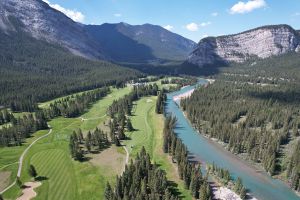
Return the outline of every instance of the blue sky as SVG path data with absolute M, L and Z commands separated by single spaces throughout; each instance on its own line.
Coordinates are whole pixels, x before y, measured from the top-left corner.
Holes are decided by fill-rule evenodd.
M 300 29 L 300 0 L 207 0 L 44 0 L 53 7 L 65 13 L 74 20 L 80 22 L 87 24 L 95 24 L 124 22 L 135 25 L 149 23 L 163 26 L 171 31 L 198 42 L 202 38 L 206 36 L 215 36 L 236 33 L 249 29 L 264 25 L 275 24 L 288 24 L 297 29 Z

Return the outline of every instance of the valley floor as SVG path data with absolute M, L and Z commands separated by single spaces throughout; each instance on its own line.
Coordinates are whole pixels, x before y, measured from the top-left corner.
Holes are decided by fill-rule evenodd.
M 111 105 L 113 101 L 122 97 L 131 91 L 131 87 L 127 87 L 122 89 L 112 89 L 111 93 L 91 106 L 87 112 L 77 118 L 69 118 L 59 117 L 48 122 L 52 129 L 52 133 L 46 137 L 38 141 L 32 146 L 24 157 L 23 165 L 21 173 L 21 182 L 26 183 L 32 180 L 28 174 L 29 165 L 34 165 L 38 173 L 41 185 L 34 189 L 38 195 L 34 199 L 76 200 L 77 199 L 103 199 L 105 186 L 108 181 L 114 185 L 116 175 L 120 175 L 129 159 L 134 159 L 135 155 L 144 146 L 151 156 L 153 161 L 159 165 L 167 173 L 167 177 L 172 183 L 173 190 L 180 194 L 183 199 L 192 199 L 189 191 L 184 188 L 183 182 L 179 179 L 176 165 L 172 163 L 171 158 L 162 151 L 164 116 L 155 113 L 156 97 L 152 96 L 142 98 L 134 103 L 133 114 L 131 118 L 135 131 L 126 133 L 129 139 L 122 142 L 123 147 L 117 147 L 113 145 L 97 154 L 86 154 L 86 161 L 82 162 L 75 161 L 71 158 L 69 150 L 69 138 L 74 130 L 82 129 L 84 135 L 89 131 L 93 130 L 97 127 L 108 133 L 109 131 L 108 122 L 109 118 L 106 114 L 107 108 Z M 0 189 L 2 190 L 15 181 L 18 169 L 18 161 L 21 155 L 28 146 L 36 139 L 47 134 L 49 130 L 35 132 L 22 146 L 16 147 L 6 147 L 0 149 Z M 4 193 L 4 199 L 15 199 L 23 193 L 16 184 Z M 53 100 L 39 105 L 42 107 L 48 106 Z

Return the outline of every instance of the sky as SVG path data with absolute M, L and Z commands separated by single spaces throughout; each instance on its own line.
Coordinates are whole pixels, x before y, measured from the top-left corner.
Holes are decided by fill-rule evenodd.
M 43 0 L 52 7 L 64 13 L 75 21 L 86 24 L 96 24 L 125 22 L 134 25 L 139 25 L 147 23 L 159 25 L 175 33 L 179 34 L 196 42 L 205 37 L 210 36 L 217 36 L 238 33 L 253 28 L 265 25 L 278 24 L 287 24 L 296 29 L 300 29 L 300 0 Z

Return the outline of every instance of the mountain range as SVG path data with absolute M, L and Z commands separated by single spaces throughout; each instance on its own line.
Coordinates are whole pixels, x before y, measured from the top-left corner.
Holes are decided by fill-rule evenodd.
M 136 25 L 131 25 L 122 22 L 117 24 L 87 25 L 75 22 L 59 11 L 55 10 L 46 3 L 41 0 L 4 0 L 0 2 L 0 32 L 7 35 L 18 30 L 23 31 L 35 39 L 47 42 L 47 43 L 60 46 L 72 53 L 93 60 L 104 60 L 128 66 L 132 65 L 136 65 L 141 68 L 146 68 L 150 65 L 154 66 L 169 63 L 185 63 L 180 67 L 180 74 L 185 72 L 184 67 L 188 65 L 195 66 L 194 72 L 198 67 L 223 65 L 233 62 L 241 63 L 251 58 L 258 58 L 262 59 L 274 56 L 282 55 L 291 52 L 300 52 L 300 32 L 287 25 L 280 25 L 264 26 L 236 34 L 217 37 L 208 37 L 201 40 L 198 44 L 177 34 L 171 32 L 159 26 L 150 24 Z M 164 69 L 167 70 L 173 69 L 169 67 Z M 192 68 L 189 66 L 187 70 Z
M 240 63 L 253 58 L 265 59 L 273 56 L 277 56 L 293 52 L 300 52 L 300 36 L 299 31 L 294 30 L 293 28 L 287 25 L 273 25 L 271 26 L 265 26 L 246 31 L 238 34 L 216 37 L 208 37 L 203 39 L 198 43 L 197 48 L 188 56 L 187 62 L 201 67 L 206 66 L 214 66 L 220 64 L 226 64 L 231 62 Z
M 52 8 L 46 3 L 40 0 L 4 0 L 0 2 L 0 29 L 5 32 L 11 30 L 15 30 L 9 19 L 13 17 L 18 20 L 23 24 L 22 29 L 36 39 L 41 39 L 51 43 L 58 44 L 66 48 L 74 54 L 93 59 L 103 59 L 116 62 L 121 62 L 130 63 L 134 62 L 141 63 L 139 62 L 147 63 L 171 60 L 184 60 L 193 49 L 196 43 L 181 36 L 171 32 L 159 26 L 148 24 L 133 26 L 125 23 L 96 25 L 86 25 L 79 23 L 73 21 L 62 13 Z

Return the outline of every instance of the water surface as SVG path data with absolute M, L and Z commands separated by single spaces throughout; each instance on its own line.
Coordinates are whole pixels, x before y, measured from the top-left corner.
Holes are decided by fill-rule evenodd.
M 215 163 L 217 166 L 228 169 L 234 178 L 241 177 L 246 188 L 257 198 L 263 200 L 299 200 L 300 198 L 282 181 L 272 178 L 264 172 L 261 172 L 248 164 L 247 162 L 240 159 L 236 156 L 227 151 L 220 145 L 206 138 L 195 130 L 184 116 L 182 112 L 173 100 L 174 96 L 184 93 L 200 85 L 206 84 L 207 80 L 200 80 L 197 85 L 183 88 L 179 91 L 173 92 L 167 95 L 166 110 L 167 113 L 176 116 L 178 121 L 175 131 L 187 147 L 190 153 L 199 159 L 204 163 Z

